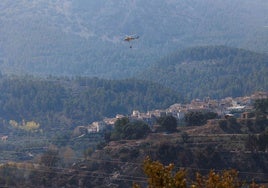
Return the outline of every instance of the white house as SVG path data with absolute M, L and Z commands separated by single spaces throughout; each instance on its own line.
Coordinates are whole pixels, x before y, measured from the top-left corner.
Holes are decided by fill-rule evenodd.
M 101 132 L 106 128 L 106 124 L 102 121 L 98 121 L 100 122 L 94 122 L 90 125 L 88 127 L 88 133 L 94 133 L 98 132 L 97 133 Z

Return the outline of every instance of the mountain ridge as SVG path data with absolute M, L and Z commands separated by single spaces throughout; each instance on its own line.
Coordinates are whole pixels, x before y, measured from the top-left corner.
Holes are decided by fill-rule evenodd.
M 132 77 L 144 69 L 150 66 L 153 62 L 177 49 L 181 49 L 192 46 L 207 45 L 225 45 L 250 49 L 255 51 L 266 52 L 268 48 L 266 25 L 268 18 L 266 11 L 268 7 L 268 3 L 263 0 L 253 1 L 244 1 L 240 0 L 234 2 L 229 0 L 224 2 L 207 0 L 201 2 L 193 0 L 189 1 L 149 1 L 133 0 L 128 2 L 124 0 L 116 1 L 76 1 L 72 0 L 54 1 L 39 0 L 34 2 L 28 1 L 12 1 L 4 0 L 0 6 L 1 13 L 0 22 L 3 27 L 0 28 L 0 67 L 3 73 L 50 75 L 77 75 L 94 76 L 108 78 L 121 78 Z M 122 40 L 126 34 L 140 34 L 140 39 L 133 44 L 133 49 L 129 50 L 129 45 Z
M 268 70 L 267 64 L 268 60 L 268 55 L 257 53 L 246 50 L 236 48 L 232 48 L 224 46 L 205 46 L 203 47 L 199 47 L 189 48 L 185 50 L 178 51 L 169 56 L 166 57 L 156 63 L 150 68 L 140 75 L 142 79 L 153 81 L 171 88 L 176 91 L 181 93 L 185 97 L 189 99 L 209 96 L 213 98 L 220 98 L 230 96 L 246 95 L 258 90 L 267 90 Z

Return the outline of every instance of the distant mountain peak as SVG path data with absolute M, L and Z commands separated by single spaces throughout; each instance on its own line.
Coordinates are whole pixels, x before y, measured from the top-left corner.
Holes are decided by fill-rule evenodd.
M 1 53 L 0 68 L 5 73 L 15 73 L 52 75 L 83 75 L 110 78 L 124 78 L 134 76 L 157 60 L 177 49 L 181 49 L 193 46 L 216 45 L 225 45 L 248 49 L 261 52 L 267 52 L 268 46 L 267 29 L 263 26 L 267 25 L 267 1 L 263 0 L 254 1 L 250 0 L 224 1 L 217 0 L 213 1 L 209 0 L 198 1 L 194 0 L 189 1 L 157 0 L 152 1 L 136 0 L 127 1 L 123 0 L 93 0 L 87 1 L 65 0 L 49 1 L 45 0 L 27 1 L 17 1 L 2 0 L 0 6 L 1 15 L 0 20 L 0 47 Z M 132 33 L 142 36 L 140 40 L 134 44 L 131 51 L 120 38 Z

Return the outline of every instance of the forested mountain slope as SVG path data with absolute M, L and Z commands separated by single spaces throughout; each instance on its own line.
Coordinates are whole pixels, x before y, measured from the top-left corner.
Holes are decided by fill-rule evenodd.
M 75 79 L 63 78 L 52 78 L 44 79 L 29 77 L 2 77 L 0 80 L 0 118 L 6 122 L 10 120 L 14 120 L 18 122 L 24 121 L 35 121 L 41 124 L 42 128 L 61 127 L 65 126 L 72 127 L 79 125 L 86 125 L 96 121 L 101 120 L 105 117 L 114 117 L 118 114 L 130 114 L 134 110 L 146 111 L 151 109 L 166 108 L 170 105 L 180 101 L 179 97 L 174 91 L 165 88 L 158 84 L 153 84 L 148 82 L 133 80 L 125 80 L 115 81 L 93 78 L 94 79 L 80 77 Z
M 255 91 L 261 90 L 266 91 L 268 90 L 268 55 L 257 53 L 241 49 L 225 47 L 226 46 L 207 46 L 205 47 L 196 47 L 178 51 L 169 56 L 167 56 L 158 62 L 148 70 L 143 73 L 141 77 L 145 79 L 160 83 L 167 87 L 169 87 L 181 93 L 181 95 L 189 99 L 208 96 L 214 98 L 221 98 L 229 96 L 234 96 L 232 97 L 247 95 Z
M 268 52 L 267 29 L 268 21 L 268 2 L 264 0 L 224 0 L 197 0 L 181 1 L 171 0 L 167 1 L 157 0 L 113 0 L 109 1 L 103 0 L 65 0 L 59 1 L 45 0 L 27 1 L 13 0 L 2 0 L 0 6 L 0 67 L 2 72 L 9 73 L 52 75 L 82 75 L 112 78 L 120 78 L 134 76 L 159 58 L 175 50 L 191 46 L 204 45 L 225 45 L 245 48 L 261 52 Z M 136 34 L 141 37 L 132 44 L 133 48 L 129 50 L 129 44 L 123 41 L 124 36 L 128 34 Z

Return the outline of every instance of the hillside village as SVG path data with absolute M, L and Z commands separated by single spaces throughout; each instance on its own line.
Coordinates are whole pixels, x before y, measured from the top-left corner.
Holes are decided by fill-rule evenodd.
M 211 121 L 220 121 L 230 116 L 234 116 L 238 119 L 245 118 L 252 118 L 248 116 L 254 109 L 254 101 L 258 99 L 268 99 L 268 92 L 258 92 L 248 96 L 233 98 L 230 97 L 218 100 L 208 98 L 192 100 L 189 104 L 174 104 L 165 109 L 159 109 L 143 113 L 135 110 L 129 115 L 119 114 L 111 118 L 105 118 L 101 121 L 97 121 L 87 125 L 76 127 L 72 134 L 73 138 L 63 137 L 59 137 L 49 145 L 39 142 L 45 139 L 39 136 L 42 134 L 33 133 L 34 137 L 27 137 L 18 141 L 9 139 L 11 140 L 2 141 L 2 147 L 17 148 L 13 151 L 8 150 L 1 156 L 3 161 L 12 159 L 19 162 L 5 165 L 2 165 L 2 172 L 10 172 L 7 176 L 11 176 L 13 172 L 18 174 L 13 178 L 23 177 L 25 182 L 29 184 L 35 184 L 37 179 L 39 184 L 45 177 L 49 188 L 53 183 L 59 187 L 70 184 L 72 188 L 71 183 L 85 185 L 79 187 L 98 187 L 98 185 L 105 185 L 103 187 L 130 187 L 132 183 L 138 180 L 130 178 L 124 182 L 125 177 L 140 177 L 146 185 L 146 179 L 142 170 L 141 164 L 145 157 L 149 155 L 152 159 L 156 159 L 166 164 L 173 163 L 180 167 L 186 167 L 189 173 L 189 177 L 198 170 L 203 169 L 201 172 L 206 174 L 210 168 L 218 170 L 233 168 L 241 172 L 241 179 L 248 181 L 255 180 L 259 183 L 266 183 L 267 177 L 267 169 L 268 161 L 267 154 L 268 148 L 266 143 L 259 145 L 249 142 L 250 138 L 248 134 L 242 134 L 235 132 L 230 132 L 223 130 L 219 131 L 221 127 L 209 122 L 203 126 L 185 126 L 184 118 L 187 113 L 193 111 L 201 111 L 218 113 L 218 120 L 208 120 Z M 158 117 L 171 115 L 177 119 L 178 127 L 178 131 L 171 134 L 164 132 L 158 132 L 150 134 L 145 138 L 128 140 L 111 140 L 107 143 L 103 143 L 103 136 L 106 130 L 111 130 L 118 118 L 127 117 L 131 120 L 141 120 L 145 122 L 154 130 Z M 25 168 L 31 176 L 25 176 Z M 28 165 L 31 167 L 20 167 L 19 165 Z M 53 160 L 59 156 L 59 162 Z M 10 145 L 13 141 L 16 146 Z M 16 155 L 17 159 L 11 155 Z M 23 143 L 30 143 L 27 145 Z
M 119 114 L 115 117 L 109 118 L 105 118 L 101 121 L 97 121 L 85 126 L 78 126 L 74 131 L 75 135 L 80 136 L 86 134 L 100 133 L 105 131 L 107 129 L 112 129 L 114 124 L 116 120 L 123 117 L 127 117 L 133 120 L 141 120 L 145 122 L 153 129 L 156 122 L 157 118 L 169 115 L 171 115 L 176 118 L 179 125 L 184 125 L 184 120 L 185 114 L 192 111 L 213 112 L 217 113 L 220 119 L 225 118 L 232 116 L 238 118 L 245 119 L 250 118 L 250 113 L 253 109 L 253 104 L 255 100 L 260 99 L 264 99 L 268 98 L 268 92 L 257 92 L 249 96 L 239 97 L 235 98 L 229 97 L 222 99 L 218 100 L 214 99 L 210 99 L 209 97 L 202 99 L 204 100 L 196 99 L 192 100 L 190 104 L 181 104 L 179 103 L 171 105 L 168 109 L 159 109 L 142 113 L 137 110 L 133 110 L 132 115 L 125 115 Z

